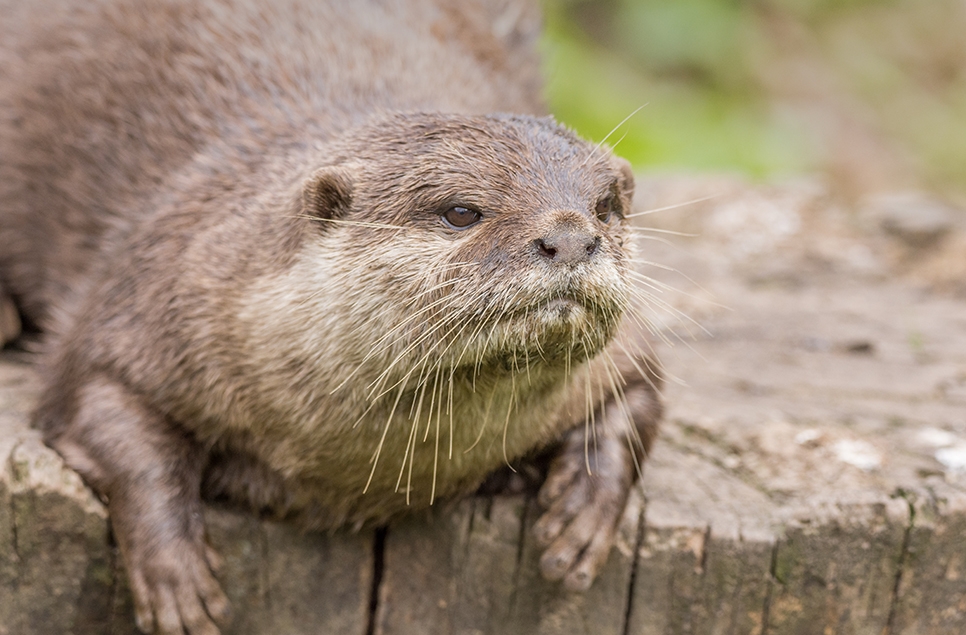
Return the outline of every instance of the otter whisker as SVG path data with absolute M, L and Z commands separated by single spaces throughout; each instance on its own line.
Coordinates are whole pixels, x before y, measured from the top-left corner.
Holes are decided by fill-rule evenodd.
M 660 212 L 679 208 L 713 199 L 722 196 L 719 194 L 713 194 L 683 202 L 661 207 L 635 212 L 625 215 L 625 218 L 631 218 L 648 215 Z
M 533 385 L 531 376 L 530 371 L 529 346 L 523 346 L 524 354 L 524 359 L 526 371 L 528 385 Z M 528 323 L 529 313 L 529 306 L 524 314 L 524 323 Z
M 634 324 L 660 339 L 667 344 L 672 344 L 663 330 L 655 324 L 649 316 L 653 313 L 654 306 L 652 301 L 645 297 L 638 291 L 628 291 L 626 295 L 629 301 L 628 308 L 625 313 L 626 319 L 630 319 Z
M 372 467 L 365 486 L 363 489 L 363 495 L 367 492 L 373 478 L 384 443 L 397 407 L 405 389 L 405 383 L 403 383 L 398 392 L 395 400 L 387 418 L 385 426 L 376 450 L 371 460 Z
M 378 223 L 366 221 L 355 221 L 343 219 L 327 218 L 303 214 L 294 216 L 297 218 L 305 218 L 315 221 L 363 227 L 376 229 L 409 230 L 413 228 L 403 226 L 391 225 L 382 223 Z
M 436 324 L 431 328 L 423 333 L 412 342 L 391 361 L 377 378 L 367 386 L 369 393 L 367 398 L 372 399 L 374 395 L 398 363 L 425 341 L 447 326 L 448 322 L 445 320 Z M 391 391 L 395 385 L 393 385 L 381 392 L 376 398 L 377 399 L 383 396 L 387 391 Z M 424 355 L 423 360 L 432 353 L 433 347 Z M 442 336 L 444 338 L 450 334 L 456 327 L 453 328 Z
M 414 397 L 413 402 L 410 409 L 409 418 L 418 421 L 421 414 L 422 406 L 427 387 L 426 378 L 428 376 L 427 369 L 430 373 L 432 368 L 427 368 L 424 363 L 416 384 L 418 393 L 418 397 Z
M 510 397 L 503 429 L 502 442 L 503 457 L 506 465 L 514 474 L 516 471 L 511 464 L 507 451 L 507 437 L 511 415 L 515 405 L 516 399 L 516 393 L 515 374 L 511 371 L 510 377 L 511 381 Z
M 571 358 L 572 352 L 572 347 L 568 347 L 566 352 L 565 367 L 565 376 L 568 377 L 571 375 L 572 362 Z
M 370 401 L 378 401 L 383 396 L 394 389 L 402 380 L 397 380 L 396 383 L 386 387 L 386 383 L 390 380 L 391 373 L 398 364 L 409 355 L 409 353 L 418 348 L 423 341 L 433 336 L 435 332 L 443 328 L 443 322 L 431 328 L 416 340 L 412 342 L 404 349 L 398 352 L 395 357 L 373 381 L 366 386 L 367 391 L 366 399 Z
M 401 395 L 409 379 L 415 372 L 417 368 L 421 369 L 417 385 L 421 388 L 418 398 L 418 404 L 413 417 L 413 410 L 409 411 L 412 422 L 411 428 L 396 485 L 394 491 L 398 491 L 408 459 L 409 467 L 407 480 L 406 503 L 410 505 L 412 469 L 414 465 L 418 424 L 426 387 L 427 385 L 425 379 L 428 376 L 426 362 L 433 349 L 432 349 L 418 361 L 412 367 L 403 378 L 396 401 L 390 414 L 390 419 L 394 414 Z M 379 445 L 381 450 L 382 440 Z M 376 400 L 382 397 L 381 394 Z M 386 429 L 388 432 L 388 422 Z M 384 432 L 383 439 L 386 437 Z
M 676 249 L 682 249 L 680 246 L 663 237 L 656 236 L 640 233 L 631 233 L 635 241 L 642 240 L 650 241 Z M 628 260 L 634 261 L 629 258 Z
M 453 374 L 459 363 L 459 358 L 456 363 L 451 367 L 448 379 L 449 393 L 448 391 L 449 439 L 448 458 L 452 461 L 454 436 L 455 437 L 452 405 L 453 391 Z M 447 346 L 440 354 L 436 364 L 438 380 L 442 371 L 442 367 L 443 357 L 452 345 L 462 337 L 468 323 L 467 322 L 460 330 Z M 442 386 L 440 386 L 439 402 L 437 416 L 437 422 L 436 426 L 437 432 L 437 453 L 438 451 L 438 441 L 440 424 L 440 420 L 442 413 Z
M 384 395 L 391 391 L 403 381 L 402 379 L 385 389 L 373 398 L 373 396 L 385 382 L 384 380 L 388 377 L 388 368 L 369 386 L 372 386 L 367 398 L 371 401 L 376 402 L 380 400 Z M 392 363 L 394 365 L 400 361 L 410 350 L 419 345 L 421 339 L 425 339 L 429 337 L 446 326 L 448 322 L 444 321 L 439 323 L 425 333 L 415 342 L 408 347 L 395 358 Z M 408 379 L 413 374 L 417 368 L 425 366 L 425 362 L 438 344 L 437 342 L 418 360 L 414 363 L 411 369 L 405 374 L 404 379 Z
M 634 323 L 662 341 L 666 345 L 673 347 L 674 343 L 668 336 L 664 329 L 655 324 L 647 314 L 652 314 L 655 307 L 659 308 L 663 300 L 651 297 L 647 297 L 641 291 L 637 290 L 629 293 L 631 300 L 632 307 L 636 304 L 641 305 L 634 307 L 637 310 L 630 310 L 627 314 Z M 672 336 L 685 343 L 681 336 L 675 332 L 671 331 Z
M 592 388 L 592 378 L 590 372 L 584 372 L 585 382 L 585 398 L 587 402 L 587 414 L 585 418 L 584 433 L 584 456 L 585 468 L 589 476 L 592 476 L 592 470 L 589 455 L 589 441 L 592 429 L 595 428 L 595 407 Z
M 439 379 L 443 360 L 446 353 L 461 336 L 467 325 L 463 324 L 455 337 L 449 338 L 449 333 L 439 340 L 443 341 L 449 339 L 449 343 L 439 354 L 435 363 L 430 368 L 436 368 L 436 379 L 434 383 L 434 393 Z M 454 433 L 452 426 L 452 411 L 450 408 L 450 445 L 449 452 L 450 460 L 452 457 L 452 448 Z M 427 420 L 427 429 L 424 435 L 424 441 L 428 438 L 432 409 L 432 404 L 430 410 L 430 419 Z M 450 388 L 450 399 L 452 398 L 452 384 L 453 378 L 452 373 L 456 367 L 455 365 L 451 371 L 449 380 Z M 436 452 L 438 457 L 439 417 L 437 415 L 437 421 Z M 438 341 L 427 355 L 427 356 L 437 348 L 439 342 Z M 434 474 L 437 465 L 434 462 Z M 442 401 L 440 398 L 440 407 Z M 453 402 L 450 400 L 450 406 Z
M 590 158 L 597 154 L 602 149 L 605 142 L 622 126 L 644 108 L 648 105 L 648 103 L 644 103 L 633 111 L 622 120 L 596 144 L 593 152 L 581 165 L 582 168 L 589 162 Z
M 493 404 L 496 394 L 495 392 L 491 392 L 489 396 L 479 432 L 473 443 L 463 451 L 463 455 L 469 453 L 481 440 L 486 427 L 487 422 L 490 420 L 490 416 Z
M 372 358 L 383 351 L 387 350 L 395 345 L 405 337 L 406 333 L 398 335 L 396 339 L 383 346 L 381 346 L 386 340 L 396 334 L 396 332 L 407 324 L 417 319 L 427 312 L 446 302 L 446 298 L 442 298 L 422 308 L 410 315 L 391 329 L 377 340 L 356 367 L 334 388 L 330 392 L 331 395 L 338 391 Z
M 607 417 L 607 400 L 604 393 L 604 388 L 602 384 L 598 384 L 599 392 L 599 397 L 601 405 L 601 419 L 606 421 Z M 592 425 L 591 430 L 595 454 L 598 450 L 597 425 Z M 606 348 L 601 351 L 602 354 L 606 354 Z
M 698 234 L 694 234 L 659 228 L 638 226 L 632 226 L 628 229 L 633 232 L 644 232 L 666 234 L 680 237 L 695 238 L 699 236 Z
M 714 295 L 686 274 L 676 269 L 645 261 L 638 261 L 638 264 L 643 264 L 668 271 L 682 277 L 691 284 L 709 295 Z M 662 285 L 665 288 L 682 294 L 693 299 L 700 299 L 666 283 L 655 280 L 638 271 L 631 270 L 629 273 L 634 276 L 643 276 L 648 280 L 656 284 Z M 728 306 L 717 303 L 711 303 L 722 309 L 730 310 Z
M 612 390 L 615 400 L 618 404 L 624 424 L 624 436 L 628 444 L 628 448 L 638 479 L 643 478 L 643 470 L 642 459 L 647 457 L 647 449 L 637 427 L 634 424 L 634 419 L 623 388 L 623 378 L 617 365 L 609 354 L 605 354 L 605 373 L 611 383 Z M 617 376 L 616 380 L 609 370 L 613 369 Z M 636 448 L 640 449 L 641 459 L 639 459 Z M 649 377 L 645 377 L 648 383 L 652 383 Z
M 461 339 L 467 327 L 470 323 L 462 313 L 456 312 L 450 319 L 454 323 L 455 321 L 460 328 L 456 336 L 452 337 L 446 347 L 440 354 L 440 364 L 442 361 L 442 356 L 446 354 L 455 343 Z M 455 364 L 452 365 L 451 372 L 455 372 L 455 368 L 459 367 L 459 363 L 462 357 L 462 352 Z M 466 304 L 472 305 L 474 298 Z M 468 346 L 472 342 L 467 342 L 466 346 Z M 462 325 L 459 324 L 462 320 Z M 464 346 L 464 353 L 466 349 Z M 481 328 L 483 323 L 482 321 Z
M 377 382 L 387 377 L 390 371 L 402 358 L 426 339 L 430 337 L 450 323 L 447 321 L 443 321 L 436 325 L 430 330 L 423 334 L 404 351 L 398 355 L 376 380 Z M 433 345 L 416 363 L 420 364 L 426 361 L 441 341 L 445 341 L 448 336 L 455 330 L 460 327 L 458 323 L 439 338 Z M 375 396 L 375 400 L 379 399 L 394 388 L 399 382 L 383 390 L 379 394 Z M 375 385 L 370 393 L 368 398 L 373 399 L 373 395 L 381 384 L 373 382 Z
M 412 463 L 412 458 L 415 452 L 415 446 L 416 432 L 418 425 L 418 420 L 413 420 L 408 438 L 406 443 L 405 450 L 400 469 L 400 472 L 395 486 L 394 491 L 398 492 L 407 463 L 408 458 L 410 467 Z M 406 499 L 407 506 L 410 502 L 409 498 L 411 487 L 411 482 L 407 484 Z M 411 474 L 411 467 L 410 468 L 410 476 Z
M 402 476 L 402 470 L 406 464 L 406 453 L 409 457 L 409 469 L 407 477 L 406 500 L 406 504 L 409 506 L 412 489 L 412 473 L 415 459 L 417 436 L 419 421 L 418 413 L 412 420 L 412 424 L 410 432 L 410 437 L 407 443 L 407 448 L 403 458 L 399 479 L 396 485 L 397 492 Z M 421 373 L 420 382 L 423 388 L 419 399 L 421 408 L 422 402 L 422 398 L 425 393 L 426 384 L 423 380 L 426 368 L 424 363 Z
M 651 377 L 667 377 L 676 378 L 664 365 L 657 356 L 650 339 L 643 339 L 648 351 L 644 351 L 638 343 L 627 341 L 625 336 L 621 335 L 614 339 L 614 345 L 623 351 L 635 369 L 645 380 L 658 396 L 664 397 L 660 385 L 652 381 Z M 639 359 L 643 361 L 645 368 L 641 368 L 637 361 Z
M 689 322 L 702 331 L 707 335 L 712 335 L 709 331 L 698 322 L 676 307 L 675 307 L 667 301 L 641 288 L 633 288 L 630 293 L 639 298 L 649 306 L 657 306 Z M 642 284 L 654 288 L 656 293 L 662 293 L 667 290 L 679 291 L 645 276 L 636 279 Z
M 454 262 L 442 262 L 432 266 L 431 274 L 436 274 L 454 269 L 457 269 L 467 267 L 478 267 L 480 263 L 477 261 L 456 261 Z M 427 278 L 431 276 L 428 275 Z
M 426 428 L 421 442 L 426 442 L 430 431 L 433 412 L 436 400 L 436 393 L 442 366 L 437 359 L 437 362 L 430 366 L 430 373 L 434 373 L 433 386 L 430 392 L 430 403 L 427 412 L 427 423 Z M 435 373 L 432 372 L 435 368 Z
M 640 285 L 650 289 L 657 294 L 662 294 L 666 291 L 676 292 L 677 289 L 661 283 L 657 280 L 649 276 L 635 272 L 631 272 L 627 275 L 637 281 Z M 637 290 L 641 290 L 639 286 Z
M 617 141 L 610 145 L 610 147 L 611 151 L 612 151 L 616 150 L 617 146 L 627 137 L 628 132 L 625 131 L 622 135 Z
M 439 453 L 440 421 L 440 413 L 437 411 L 435 431 L 434 456 L 432 482 L 430 496 L 430 504 L 432 505 L 435 499 Z M 427 419 L 427 433 L 429 428 L 429 422 L 431 422 L 433 417 L 433 404 L 436 400 L 439 386 L 440 373 L 442 368 L 441 364 L 437 364 L 433 387 L 433 393 Z M 451 429 L 450 434 L 450 448 L 452 449 L 453 437 L 453 432 Z M 450 461 L 452 458 L 452 450 L 450 451 Z
M 492 320 L 492 325 L 490 331 L 485 338 L 485 342 L 491 340 L 495 331 L 500 326 L 500 321 L 507 311 L 506 306 L 507 302 L 493 302 L 483 315 L 478 329 L 474 333 L 472 339 L 476 339 L 489 320 Z M 484 351 L 484 347 L 480 346 L 477 352 L 477 356 L 475 360 L 473 382 L 475 386 L 476 373 L 479 369 L 482 362 L 482 355 Z M 501 304 L 503 308 L 499 317 L 493 319 L 494 314 L 500 309 Z M 459 359 L 462 359 L 463 354 L 462 352 Z M 506 291 L 502 294 L 506 296 Z M 467 345 L 471 344 L 468 341 Z

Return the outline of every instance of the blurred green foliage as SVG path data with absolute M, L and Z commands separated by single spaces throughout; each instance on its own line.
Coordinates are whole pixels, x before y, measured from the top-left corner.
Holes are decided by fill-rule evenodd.
M 638 166 L 742 171 L 762 177 L 805 171 L 838 171 L 868 187 L 914 173 L 916 185 L 966 190 L 966 3 L 953 0 L 548 0 L 544 5 L 546 23 L 547 97 L 557 117 L 591 139 L 607 141 Z M 623 125 L 613 128 L 638 109 Z

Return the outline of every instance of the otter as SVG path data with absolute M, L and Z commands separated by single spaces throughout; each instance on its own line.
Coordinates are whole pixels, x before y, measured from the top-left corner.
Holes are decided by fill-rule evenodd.
M 129 580 L 139 629 L 164 633 L 217 633 L 229 609 L 215 575 L 217 555 L 206 545 L 202 500 L 227 500 L 313 529 L 380 524 L 408 511 L 471 493 L 502 468 L 552 454 L 538 498 L 546 510 L 536 524 L 543 575 L 574 589 L 586 589 L 607 556 L 628 496 L 658 430 L 660 378 L 631 282 L 634 252 L 627 217 L 635 184 L 628 163 L 604 147 L 590 144 L 546 116 L 540 100 L 532 7 L 515 0 L 378 2 L 196 0 L 68 2 L 0 0 L 2 48 L 0 70 L 0 307 L 4 307 L 3 337 L 11 340 L 22 326 L 41 332 L 43 391 L 33 420 L 47 441 L 106 503 Z

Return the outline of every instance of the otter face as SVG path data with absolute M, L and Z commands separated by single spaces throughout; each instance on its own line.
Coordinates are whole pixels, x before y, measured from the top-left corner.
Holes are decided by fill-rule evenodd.
M 356 317 L 372 333 L 373 322 L 394 315 L 374 330 L 383 334 L 388 359 L 407 358 L 406 369 L 423 362 L 451 368 L 496 365 L 512 370 L 542 364 L 559 367 L 595 356 L 613 336 L 628 301 L 628 231 L 625 218 L 634 186 L 628 163 L 582 140 L 551 120 L 517 116 L 473 117 L 430 115 L 398 115 L 378 123 L 346 152 L 347 162 L 320 171 L 310 188 L 315 202 L 333 198 L 324 192 L 343 192 L 341 211 L 332 219 L 332 206 L 321 205 L 313 214 L 336 222 L 322 231 L 334 233 L 357 273 L 345 282 L 365 281 L 360 294 L 376 289 L 385 294 L 376 304 L 391 306 L 394 311 L 380 311 L 376 305 Z

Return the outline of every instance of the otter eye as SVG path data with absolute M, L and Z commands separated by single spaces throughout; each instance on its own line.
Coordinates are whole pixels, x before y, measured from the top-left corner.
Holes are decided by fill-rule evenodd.
M 482 214 L 475 210 L 459 206 L 455 206 L 448 209 L 442 216 L 444 222 L 452 228 L 457 229 L 464 229 L 478 222 L 482 219 Z
M 597 217 L 601 222 L 608 223 L 611 219 L 613 211 L 613 196 L 608 196 L 605 198 L 600 200 L 596 205 L 595 212 Z

